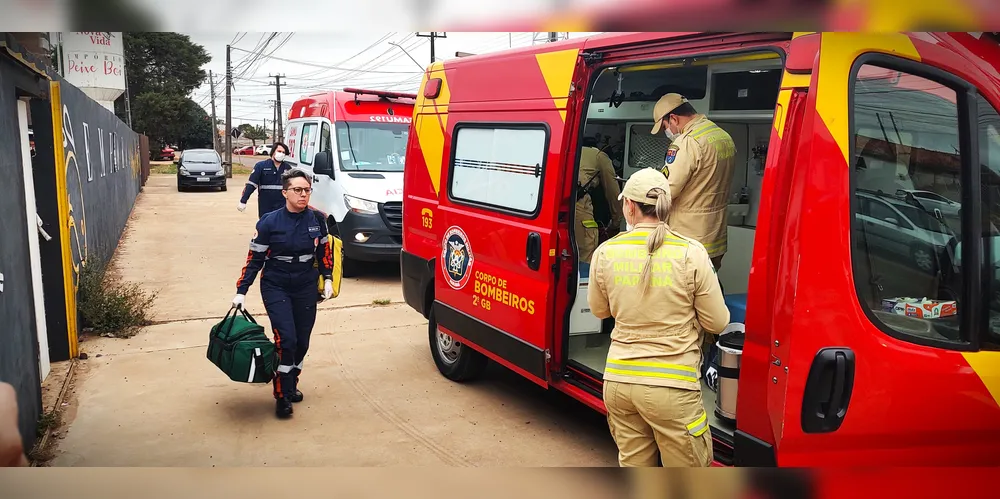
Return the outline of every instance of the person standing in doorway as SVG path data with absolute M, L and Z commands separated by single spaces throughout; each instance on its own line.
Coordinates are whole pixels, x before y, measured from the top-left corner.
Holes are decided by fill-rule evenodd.
M 584 137 L 581 153 L 578 181 L 577 199 L 575 208 L 576 224 L 574 232 L 579 254 L 579 264 L 581 275 L 586 275 L 589 271 L 592 254 L 598 245 L 600 236 L 599 225 L 595 218 L 595 195 L 599 192 L 604 196 L 599 196 L 600 202 L 607 205 L 610 216 L 608 231 L 613 235 L 618 233 L 622 219 L 621 207 L 617 200 L 620 192 L 613 165 L 608 155 L 598 149 L 596 140 L 592 137 Z
M 258 201 L 258 217 L 262 218 L 266 213 L 280 209 L 285 206 L 285 198 L 282 194 L 282 175 L 292 168 L 290 164 L 284 161 L 288 151 L 287 145 L 277 142 L 273 145 L 270 158 L 258 162 L 254 167 L 245 187 L 238 205 L 238 210 L 243 212 L 250 195 L 259 188 Z
M 615 318 L 604 376 L 604 399 L 608 412 L 609 427 L 619 450 L 619 464 L 624 467 L 681 466 L 710 466 L 713 460 L 712 440 L 700 384 L 701 348 L 704 333 L 719 334 L 731 319 L 706 248 L 695 240 L 678 234 L 667 223 L 671 207 L 670 185 L 662 172 L 647 167 L 633 174 L 626 183 L 621 195 L 625 220 L 633 229 L 604 242 L 594 253 L 589 277 L 588 302 L 593 314 L 600 319 Z
M 727 250 L 728 207 L 735 167 L 736 146 L 728 133 L 695 109 L 684 96 L 674 93 L 667 93 L 654 105 L 652 134 L 659 134 L 661 129 L 673 141 L 668 147 L 662 171 L 669 181 L 672 207 L 668 222 L 671 228 L 680 234 L 693 238 L 702 244 L 709 253 L 716 271 L 721 268 L 723 257 Z
M 293 412 L 292 403 L 303 401 L 303 394 L 298 388 L 298 382 L 303 366 L 317 312 L 317 284 L 320 274 L 326 279 L 322 298 L 329 299 L 332 295 L 333 258 L 329 243 L 329 235 L 324 216 L 308 206 L 312 190 L 310 175 L 299 169 L 291 169 L 282 175 L 282 193 L 286 202 L 282 208 L 264 214 L 257 223 L 254 236 L 251 240 L 247 262 L 237 282 L 237 292 L 232 305 L 240 309 L 244 304 L 246 294 L 259 272 L 263 270 L 260 285 L 261 296 L 272 328 L 279 358 L 278 372 L 273 382 L 273 394 L 276 401 L 276 415 L 280 418 L 290 417 Z

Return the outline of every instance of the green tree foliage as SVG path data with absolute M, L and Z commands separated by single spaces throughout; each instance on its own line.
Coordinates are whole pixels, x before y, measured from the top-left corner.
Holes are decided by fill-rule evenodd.
M 258 125 L 256 126 L 245 123 L 237 127 L 241 132 L 241 136 L 245 138 L 250 139 L 255 147 L 258 140 L 267 140 L 267 133 L 263 126 Z
M 174 144 L 181 148 L 212 147 L 212 122 L 204 110 L 188 96 L 207 80 L 207 74 L 201 67 L 212 59 L 202 46 L 191 42 L 189 36 L 168 32 L 125 32 L 123 38 L 134 129 L 150 137 L 151 145 L 164 144 Z M 124 106 L 119 107 L 119 116 L 124 118 Z

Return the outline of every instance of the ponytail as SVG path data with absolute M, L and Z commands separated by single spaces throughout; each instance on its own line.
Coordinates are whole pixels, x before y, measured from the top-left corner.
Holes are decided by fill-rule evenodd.
M 640 277 L 640 282 L 644 295 L 648 288 L 651 271 L 651 260 L 653 255 L 659 250 L 663 243 L 667 232 L 666 222 L 669 214 L 671 203 L 671 197 L 669 193 L 659 188 L 655 188 L 649 191 L 649 196 L 656 196 L 656 201 L 655 205 L 648 205 L 644 204 L 640 205 L 641 212 L 645 215 L 650 215 L 655 214 L 658 221 L 657 227 L 650 233 L 647 239 L 647 257 L 642 271 Z

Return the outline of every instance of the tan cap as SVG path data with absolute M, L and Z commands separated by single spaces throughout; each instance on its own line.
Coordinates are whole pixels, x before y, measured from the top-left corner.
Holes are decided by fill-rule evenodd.
M 627 180 L 621 193 L 618 198 L 620 200 L 626 198 L 639 203 L 655 205 L 657 197 L 649 192 L 656 188 L 660 188 L 669 195 L 670 189 L 666 176 L 660 171 L 647 167 L 636 172 Z
M 660 132 L 663 117 L 674 110 L 682 104 L 689 102 L 686 98 L 679 94 L 675 93 L 668 93 L 658 100 L 653 109 L 653 118 L 654 122 L 651 134 L 655 135 Z

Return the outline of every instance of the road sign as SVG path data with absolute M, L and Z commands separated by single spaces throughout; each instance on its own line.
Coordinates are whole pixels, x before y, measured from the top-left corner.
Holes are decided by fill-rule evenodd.
M 240 137 L 241 133 L 240 129 L 236 128 L 234 128 L 231 133 L 233 137 L 234 138 L 238 138 Z

